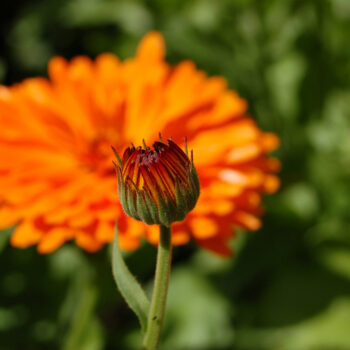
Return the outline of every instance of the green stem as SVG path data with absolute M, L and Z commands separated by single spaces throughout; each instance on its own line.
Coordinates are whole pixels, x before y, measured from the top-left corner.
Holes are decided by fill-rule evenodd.
M 143 350 L 156 350 L 159 339 L 165 312 L 167 294 L 170 275 L 172 249 L 171 242 L 171 229 L 172 228 L 160 225 L 160 241 L 158 247 L 157 261 L 152 299 L 148 319 L 148 323 L 146 332 L 143 343 Z
M 82 278 L 83 281 L 79 280 L 83 284 L 79 286 L 79 299 L 78 297 L 79 302 L 77 305 L 73 318 L 71 322 L 69 331 L 65 338 L 63 346 L 63 350 L 75 350 L 81 348 L 81 345 L 90 322 L 93 317 L 93 313 L 97 299 L 97 292 L 96 285 L 92 279 L 91 281 L 91 276 L 85 276 L 89 274 L 85 272 L 85 274 Z M 81 274 L 84 275 L 84 272 Z

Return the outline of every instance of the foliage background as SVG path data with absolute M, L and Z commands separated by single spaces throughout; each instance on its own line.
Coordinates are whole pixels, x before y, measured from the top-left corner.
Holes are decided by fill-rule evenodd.
M 248 100 L 251 113 L 264 130 L 279 133 L 283 144 L 277 154 L 283 164 L 281 176 L 283 186 L 278 194 L 265 199 L 267 209 L 262 230 L 255 233 L 239 233 L 235 241 L 236 255 L 232 260 L 224 260 L 191 245 L 175 249 L 167 316 L 161 349 L 182 350 L 350 350 L 350 344 L 350 114 L 350 2 L 346 0 L 199 0 L 195 1 L 155 0 L 144 1 L 88 0 L 13 0 L 4 2 L 0 15 L 0 83 L 12 84 L 32 75 L 46 75 L 47 60 L 57 53 L 69 58 L 83 53 L 93 57 L 104 51 L 111 51 L 123 58 L 133 55 L 137 43 L 144 33 L 152 29 L 160 30 L 165 36 L 169 61 L 175 63 L 189 58 L 209 74 L 226 76 L 230 86 Z M 49 256 L 38 255 L 34 249 L 18 250 L 8 245 L 10 231 L 0 234 L 0 350 L 35 349 L 92 350 L 137 349 L 140 341 L 137 321 L 115 291 L 109 265 L 108 248 L 94 255 L 89 255 L 68 244 Z M 148 288 L 153 275 L 155 248 L 145 245 L 141 250 L 127 256 L 128 264 Z

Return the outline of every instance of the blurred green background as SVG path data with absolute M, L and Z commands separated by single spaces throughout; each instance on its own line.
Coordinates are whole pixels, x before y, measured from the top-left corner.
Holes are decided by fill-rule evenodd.
M 133 55 L 137 44 L 143 34 L 152 29 L 160 30 L 166 36 L 167 58 L 172 64 L 189 58 L 209 74 L 226 76 L 230 86 L 248 100 L 250 111 L 262 129 L 275 132 L 281 136 L 282 146 L 276 153 L 283 163 L 281 174 L 282 187 L 278 194 L 265 198 L 267 209 L 262 230 L 255 233 L 240 232 L 235 242 L 236 256 L 232 259 L 222 259 L 189 245 L 175 249 L 167 316 L 160 350 L 350 350 L 350 24 L 350 0 L 221 0 L 177 1 L 173 0 L 133 1 L 99 0 L 10 0 L 1 5 L 0 20 L 0 83 L 11 84 L 33 75 L 46 75 L 46 65 L 51 56 L 59 54 L 69 58 L 83 53 L 93 57 L 104 51 L 115 52 L 121 59 Z M 9 247 L 9 231 L 0 234 L 0 350 L 56 350 L 131 350 L 139 348 L 140 340 L 137 320 L 116 292 L 109 265 L 108 248 L 91 256 L 68 244 L 49 256 L 37 255 L 35 248 L 20 250 Z M 128 264 L 145 286 L 151 287 L 156 250 L 145 244 L 140 250 L 127 256 Z

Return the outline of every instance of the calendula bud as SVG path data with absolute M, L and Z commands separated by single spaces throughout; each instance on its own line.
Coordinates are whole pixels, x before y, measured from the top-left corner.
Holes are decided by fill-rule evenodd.
M 143 221 L 148 224 L 158 224 L 167 226 L 176 221 L 182 221 L 186 216 L 194 207 L 199 197 L 200 187 L 198 176 L 193 163 L 193 152 L 190 160 L 187 154 L 187 145 L 185 154 L 172 140 L 168 140 L 168 144 L 159 141 L 154 143 L 152 149 L 144 144 L 144 147 L 130 147 L 126 149 L 121 160 L 114 149 L 119 164 L 115 164 L 118 180 L 118 190 L 121 203 L 126 214 L 138 220 Z

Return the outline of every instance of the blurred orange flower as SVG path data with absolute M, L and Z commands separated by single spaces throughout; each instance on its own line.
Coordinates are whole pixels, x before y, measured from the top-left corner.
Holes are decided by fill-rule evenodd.
M 115 219 L 120 227 L 120 246 L 126 250 L 137 249 L 143 236 L 151 243 L 158 243 L 158 226 L 147 226 L 141 222 L 126 217 L 121 208 L 117 196 L 117 180 L 112 163 L 113 155 L 110 146 L 114 145 L 120 153 L 131 143 L 140 144 L 144 138 L 147 143 L 155 142 L 160 132 L 181 145 L 187 135 L 189 147 L 195 151 L 195 162 L 201 184 L 201 195 L 196 207 L 183 222 L 174 225 L 173 244 L 186 244 L 192 237 L 199 245 L 223 255 L 231 254 L 227 243 L 237 226 L 252 230 L 258 229 L 261 223 L 258 217 L 262 211 L 260 200 L 263 192 L 271 193 L 277 190 L 280 181 L 272 174 L 279 169 L 279 161 L 266 155 L 278 146 L 279 140 L 274 134 L 262 132 L 251 118 L 246 115 L 247 105 L 234 91 L 228 90 L 225 79 L 218 77 L 209 78 L 190 61 L 185 61 L 173 67 L 164 62 L 165 50 L 162 35 L 152 31 L 142 39 L 135 57 L 122 62 L 113 54 L 102 54 L 93 61 L 86 57 L 76 57 L 70 63 L 58 56 L 49 62 L 49 80 L 42 78 L 32 78 L 10 87 L 0 86 L 0 222 L 2 228 L 17 225 L 11 239 L 12 245 L 23 248 L 36 244 L 40 253 L 51 253 L 65 242 L 74 239 L 78 246 L 91 252 L 98 250 L 106 243 L 113 240 Z

